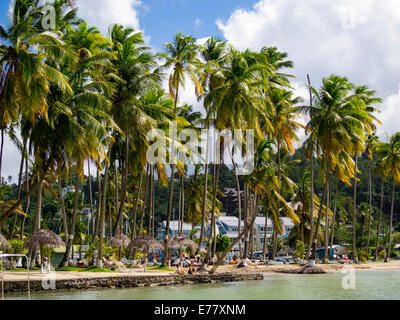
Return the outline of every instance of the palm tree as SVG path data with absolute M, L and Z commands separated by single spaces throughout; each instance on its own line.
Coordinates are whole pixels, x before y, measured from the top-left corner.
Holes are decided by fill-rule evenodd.
M 311 145 L 315 140 L 317 147 L 317 153 L 321 158 L 321 164 L 320 177 L 325 183 L 325 190 L 322 198 L 324 199 L 325 193 L 329 193 L 330 188 L 329 184 L 331 172 L 336 168 L 339 161 L 346 163 L 345 170 L 346 175 L 342 175 L 340 179 L 349 184 L 350 176 L 356 176 L 356 167 L 350 156 L 358 152 L 364 148 L 365 133 L 371 126 L 371 117 L 365 108 L 365 104 L 352 93 L 353 85 L 345 78 L 335 75 L 329 77 L 323 79 L 323 85 L 319 91 L 312 88 L 316 100 L 314 105 L 310 107 L 302 107 L 302 109 L 312 115 L 312 120 L 307 125 L 311 133 L 310 137 L 306 140 L 306 145 Z M 325 261 L 327 260 L 328 248 L 328 216 L 326 216 L 325 251 Z M 315 258 L 319 223 L 317 222 L 314 239 L 314 244 L 312 256 L 313 261 Z M 327 203 L 326 208 L 330 207 L 329 195 L 327 198 Z M 355 260 L 357 260 L 355 245 L 353 243 Z M 323 200 L 320 207 L 322 208 Z
M 165 43 L 166 53 L 160 54 L 166 61 L 162 68 L 166 69 L 171 68 L 169 79 L 169 92 L 174 102 L 174 116 L 176 117 L 179 98 L 179 90 L 184 84 L 187 75 L 194 84 L 197 96 L 203 96 L 203 89 L 199 80 L 200 66 L 200 62 L 197 57 L 198 48 L 193 37 L 178 33 L 175 36 L 173 43 Z M 171 168 L 169 198 L 165 236 L 165 247 L 162 264 L 164 266 L 166 265 L 168 250 L 169 232 L 170 218 L 171 220 L 175 172 L 175 142 L 174 138 L 172 140 L 170 154 Z M 175 138 L 176 131 L 175 124 L 173 127 L 173 136 Z
M 205 62 L 202 87 L 209 92 L 213 90 L 215 84 L 210 81 L 214 78 L 216 73 L 220 72 L 221 64 L 223 63 L 226 56 L 226 42 L 219 40 L 217 40 L 212 37 L 207 40 L 207 41 L 204 47 L 201 48 L 201 55 Z M 209 157 L 209 137 L 207 132 L 206 143 L 206 156 L 204 168 L 204 174 L 203 199 L 201 215 L 201 227 L 199 244 L 195 254 L 199 254 L 202 244 L 205 230 L 206 216 L 206 202 L 208 191 Z M 241 210 L 240 197 L 238 198 L 239 212 L 239 230 L 240 228 L 240 222 Z M 205 129 L 209 129 L 211 123 L 207 120 L 205 124 Z M 240 194 L 240 187 L 238 191 Z
M 389 142 L 385 143 L 382 142 L 378 144 L 376 148 L 379 159 L 381 159 L 382 170 L 385 175 L 390 175 L 392 179 L 392 196 L 391 209 L 389 223 L 389 231 L 387 252 L 385 262 L 389 261 L 391 254 L 391 241 L 392 229 L 395 195 L 395 190 L 396 184 L 400 183 L 400 133 L 397 133 L 390 137 Z
M 372 208 L 373 197 L 372 188 L 372 167 L 371 163 L 373 158 L 373 152 L 375 149 L 379 140 L 375 133 L 373 133 L 367 137 L 366 146 L 366 153 L 368 156 L 368 186 L 369 202 L 368 223 L 368 233 L 367 237 L 366 251 L 369 251 L 370 239 L 371 224 Z
M 270 134 L 276 141 L 277 149 L 278 181 L 281 186 L 282 178 L 281 174 L 282 170 L 282 166 L 281 162 L 282 156 L 282 149 L 288 152 L 294 153 L 294 147 L 293 145 L 294 141 L 298 141 L 297 130 L 304 127 L 299 121 L 294 120 L 298 115 L 298 109 L 295 105 L 299 103 L 301 99 L 292 97 L 293 92 L 278 88 L 272 88 L 267 94 L 267 99 L 265 99 L 265 107 L 270 127 Z M 274 249 L 270 259 L 274 259 L 277 241 L 277 227 L 274 225 Z

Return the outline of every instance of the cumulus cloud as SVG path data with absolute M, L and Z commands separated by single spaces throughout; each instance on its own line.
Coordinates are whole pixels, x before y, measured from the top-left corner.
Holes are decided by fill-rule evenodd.
M 257 51 L 264 46 L 274 45 L 287 52 L 295 64 L 293 71 L 299 83 L 305 83 L 307 72 L 310 76 L 314 86 L 319 86 L 322 78 L 334 73 L 346 76 L 353 82 L 357 84 L 365 84 L 378 91 L 379 96 L 387 98 L 382 108 L 383 127 L 386 132 L 392 133 L 400 128 L 400 120 L 396 120 L 396 110 L 394 106 L 396 99 L 399 95 L 398 91 L 399 81 L 397 72 L 400 68 L 400 3 L 395 0 L 382 1 L 374 0 L 338 0 L 334 2 L 327 0 L 306 0 L 302 1 L 288 0 L 261 0 L 250 10 L 239 9 L 233 12 L 227 21 L 217 20 L 216 24 L 229 42 L 239 49 L 251 48 Z
M 137 0 L 78 0 L 76 2 L 79 9 L 79 16 L 85 20 L 90 25 L 95 25 L 103 34 L 107 33 L 109 25 L 116 23 L 132 27 L 136 30 L 140 30 L 140 26 L 137 8 L 141 5 L 141 1 Z

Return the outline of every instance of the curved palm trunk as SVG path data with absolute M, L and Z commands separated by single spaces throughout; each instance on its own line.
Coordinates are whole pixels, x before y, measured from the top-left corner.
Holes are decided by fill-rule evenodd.
M 23 203 L 35 192 L 42 186 L 43 178 L 45 174 L 45 172 L 44 172 L 41 177 L 36 184 L 30 187 L 28 192 L 19 200 L 14 203 L 0 218 L 0 224 L 4 223 L 4 222 L 14 211 L 16 209 Z
M 330 199 L 331 197 L 330 192 L 330 175 L 327 169 L 327 182 L 326 180 L 327 188 L 326 208 L 325 213 L 325 244 L 324 259 L 324 263 L 327 263 L 329 259 L 328 253 L 329 251 L 329 219 Z
M 0 185 L 4 184 L 3 183 L 2 172 L 2 162 L 3 158 L 4 142 L 4 128 L 2 128 L 1 131 L 1 138 L 0 155 Z
M 252 229 L 255 221 L 256 215 L 256 213 L 255 215 L 256 210 L 254 210 L 254 213 L 249 224 L 248 225 L 245 221 L 244 230 L 239 235 L 230 245 L 224 252 L 224 253 L 220 255 L 218 260 L 217 262 L 209 272 L 210 274 L 214 274 L 217 269 L 222 263 L 222 262 L 225 257 L 232 249 L 243 237 L 246 233 L 247 234 L 251 227 Z M 258 197 L 257 191 L 255 191 L 255 207 L 257 207 Z
M 240 233 L 241 227 L 241 215 L 242 217 L 241 210 L 241 201 L 240 188 L 239 177 L 236 173 L 235 175 L 236 185 L 237 192 L 238 210 L 238 234 Z M 239 255 L 241 259 L 242 257 L 242 249 L 241 240 L 239 243 Z M 236 172 L 236 165 L 234 161 L 233 161 L 235 169 Z
M 66 250 L 64 257 L 61 263 L 61 267 L 65 267 L 68 266 L 71 250 L 73 243 L 75 232 L 76 222 L 77 218 L 79 201 L 80 183 L 80 178 L 77 172 L 76 176 L 75 189 L 74 199 L 73 216 L 72 214 L 71 228 L 69 236 L 67 241 Z M 73 261 L 73 257 L 72 255 L 72 259 Z
M 248 217 L 248 186 L 246 183 L 244 186 L 244 221 L 245 225 Z M 244 242 L 243 259 L 246 259 L 248 256 L 249 243 L 248 240 L 248 233 L 245 233 Z
M 373 199 L 371 198 L 373 197 L 372 190 L 372 180 L 371 169 L 370 160 L 368 160 L 368 175 L 369 183 L 368 181 L 369 197 L 369 203 L 368 222 L 368 227 L 367 234 L 368 232 L 367 238 L 366 251 L 369 252 L 370 240 L 371 224 L 372 206 Z
M 376 237 L 375 252 L 374 261 L 377 261 L 378 257 L 379 245 L 379 238 L 381 231 L 382 218 L 383 212 L 384 194 L 384 180 L 382 176 L 381 181 L 381 190 L 380 209 L 379 218 L 377 232 Z
M 312 141 L 311 145 L 312 151 L 311 149 L 310 166 L 311 181 L 310 192 L 311 201 L 310 206 L 310 230 L 308 246 L 306 256 L 310 261 L 310 253 L 313 242 L 314 226 L 314 141 Z M 309 87 L 310 105 L 310 114 L 311 124 L 313 120 L 313 114 L 311 109 L 313 105 L 311 84 L 309 75 L 307 73 L 307 79 Z
M 25 160 L 25 168 L 26 186 L 26 192 L 29 193 L 29 181 L 28 162 L 28 157 L 29 159 L 28 155 Z M 21 226 L 20 235 L 20 239 L 22 242 L 24 234 L 24 229 L 26 218 L 26 216 L 25 215 L 22 219 Z M 25 210 L 26 214 L 28 214 L 30 206 L 30 197 L 28 197 L 27 200 Z
M 93 202 L 92 185 L 92 181 L 90 167 L 90 161 L 88 158 L 88 177 L 89 191 L 90 209 L 91 217 L 90 226 L 88 227 L 89 233 L 91 229 L 92 236 L 95 232 L 94 229 L 94 219 L 95 221 L 94 213 Z
M 205 260 L 206 263 L 209 263 L 209 261 L 212 257 L 213 251 L 212 245 L 215 237 L 215 206 L 216 202 L 217 182 L 217 173 L 219 170 L 218 164 L 214 164 L 213 185 L 213 200 L 211 214 L 211 218 L 210 233 L 208 241 L 208 247 L 207 254 Z
M 387 247 L 387 251 L 385 259 L 385 262 L 387 262 L 390 260 L 391 254 L 391 246 L 392 238 L 391 240 L 392 234 L 393 215 L 394 211 L 395 193 L 395 183 L 393 179 L 392 186 L 392 197 L 391 208 L 389 224 L 389 234 Z
M 353 258 L 355 263 L 358 263 L 357 251 L 356 242 L 356 226 L 357 216 L 356 218 L 357 212 L 357 176 L 358 160 L 358 156 L 356 153 L 355 160 L 354 180 L 354 185 L 353 204 L 353 254 L 354 258 Z
M 205 172 L 204 176 L 205 178 L 203 190 L 203 199 L 201 217 L 201 229 L 199 242 L 195 255 L 199 255 L 203 242 L 205 230 L 206 210 L 206 206 L 208 191 L 208 167 L 209 169 L 208 160 L 208 146 L 207 147 L 206 155 L 207 153 L 205 168 Z M 208 145 L 208 143 L 207 141 L 207 145 Z

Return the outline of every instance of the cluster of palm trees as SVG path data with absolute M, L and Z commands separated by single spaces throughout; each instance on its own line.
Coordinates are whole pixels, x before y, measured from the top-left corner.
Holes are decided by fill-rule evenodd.
M 90 189 L 90 205 L 92 220 L 87 227 L 98 250 L 98 263 L 101 264 L 104 238 L 127 232 L 132 239 L 144 232 L 154 237 L 156 225 L 154 184 L 157 178 L 165 187 L 169 184 L 169 198 L 166 218 L 164 266 L 166 265 L 176 177 L 179 181 L 179 212 L 180 232 L 184 221 L 201 226 L 198 253 L 206 240 L 208 249 L 205 263 L 215 254 L 216 218 L 219 214 L 218 181 L 222 161 L 209 168 L 208 164 L 196 165 L 185 187 L 190 168 L 178 161 L 174 164 L 148 163 L 145 155 L 150 143 L 145 137 L 151 129 L 179 131 L 185 129 L 253 129 L 256 137 L 255 168 L 253 174 L 235 179 L 239 195 L 241 187 L 240 178 L 244 183 L 244 202 L 238 196 L 239 236 L 226 251 L 230 251 L 239 241 L 242 256 L 246 257 L 253 246 L 253 224 L 261 206 L 264 214 L 272 219 L 274 231 L 271 260 L 275 256 L 282 227 L 280 217 L 287 216 L 301 228 L 298 238 L 307 243 L 313 260 L 318 242 L 323 241 L 326 247 L 325 261 L 328 257 L 329 233 L 333 236 L 336 204 L 331 204 L 332 177 L 354 187 L 354 256 L 357 261 L 355 240 L 357 180 L 357 159 L 364 151 L 371 156 L 375 150 L 379 159 L 377 168 L 383 179 L 392 176 L 394 195 L 396 183 L 400 182 L 400 135 L 393 136 L 388 143 L 378 143 L 375 135 L 377 120 L 375 105 L 381 101 L 368 87 L 352 85 L 346 78 L 334 75 L 324 79 L 320 90 L 310 86 L 310 105 L 296 97 L 290 81 L 294 77 L 284 72 L 294 65 L 275 47 L 266 47 L 259 51 L 239 51 L 222 41 L 211 37 L 202 46 L 192 37 L 178 33 L 172 43 L 165 44 L 165 53 L 154 54 L 144 43 L 143 34 L 120 25 L 111 25 L 107 37 L 77 17 L 77 9 L 71 9 L 67 0 L 55 0 L 56 30 L 43 30 L 41 22 L 44 16 L 37 0 L 15 0 L 10 13 L 10 25 L 0 28 L 1 46 L 0 118 L 1 124 L 0 175 L 5 133 L 19 145 L 21 157 L 17 199 L 1 203 L 0 224 L 10 221 L 12 238 L 19 222 L 22 238 L 25 219 L 20 213 L 29 211 L 30 196 L 37 195 L 33 233 L 41 229 L 41 201 L 44 188 L 52 190 L 52 185 L 57 185 L 66 250 L 62 265 L 67 265 L 79 222 L 79 190 L 84 177 L 84 166 L 88 167 L 90 188 L 92 178 L 89 170 L 94 163 L 97 168 L 97 203 L 93 201 Z M 311 166 L 301 185 L 297 185 L 289 178 L 288 171 L 293 164 L 285 157 L 294 151 L 300 129 L 305 130 L 308 137 L 304 144 Z M 191 107 L 180 103 L 186 81 L 193 82 L 196 96 L 204 103 L 205 115 L 192 111 Z M 70 215 L 67 211 L 62 194 L 61 182 L 71 176 L 75 176 L 75 194 Z M 320 197 L 314 194 L 314 160 L 320 163 L 319 179 L 324 182 L 324 191 Z M 293 195 L 301 204 L 301 210 L 294 210 L 289 203 L 289 195 Z M 171 139 L 165 152 L 173 157 L 171 150 L 181 142 Z M 211 225 L 210 237 L 206 238 L 206 223 Z M 162 89 L 163 80 L 168 81 L 168 93 Z M 303 126 L 301 119 L 308 115 L 309 122 Z M 229 149 L 235 170 L 235 155 Z M 212 272 L 219 266 L 222 255 Z

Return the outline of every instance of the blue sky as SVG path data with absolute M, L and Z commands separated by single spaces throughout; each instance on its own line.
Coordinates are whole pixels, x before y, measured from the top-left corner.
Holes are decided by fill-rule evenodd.
M 400 81 L 399 77 L 400 65 L 400 0 L 394 0 L 240 0 L 76 0 L 79 10 L 79 15 L 87 21 L 89 25 L 96 25 L 104 34 L 111 23 L 130 25 L 143 32 L 147 41 L 157 51 L 163 50 L 163 43 L 172 41 L 174 34 L 179 31 L 199 39 L 214 36 L 227 40 L 231 45 L 240 50 L 248 49 L 259 50 L 264 46 L 276 46 L 282 51 L 288 52 L 290 59 L 294 61 L 294 68 L 289 72 L 297 77 L 292 82 L 296 95 L 303 97 L 307 102 L 306 75 L 310 73 L 312 84 L 318 88 L 322 79 L 333 73 L 348 77 L 350 81 L 358 85 L 366 85 L 375 90 L 385 101 L 377 107 L 382 111 L 379 116 L 383 124 L 377 131 L 382 140 L 400 129 Z M 11 143 L 6 143 L 3 176 L 17 174 L 19 153 Z M 181 93 L 181 103 L 191 104 L 197 109 L 201 108 L 201 103 L 196 100 L 193 87 L 189 83 Z M 4 24 L 7 20 L 9 0 L 0 0 L 0 23 Z
M 202 38 L 212 35 L 223 38 L 223 34 L 218 28 L 216 24 L 216 19 L 226 20 L 234 10 L 240 8 L 249 9 L 258 1 L 252 0 L 177 0 L 147 0 L 143 2 L 143 7 L 138 7 L 140 22 L 140 26 L 144 29 L 145 33 L 151 36 L 151 44 L 156 48 L 160 50 L 163 42 L 170 42 L 174 34 L 179 31 L 193 36 L 197 38 Z
M 141 4 L 136 7 L 140 21 L 140 26 L 151 39 L 151 45 L 158 50 L 162 50 L 162 43 L 166 42 L 170 42 L 174 34 L 179 31 L 189 34 L 197 38 L 205 37 L 212 35 L 223 38 L 223 34 L 218 28 L 216 24 L 216 19 L 226 20 L 234 10 L 241 8 L 248 10 L 258 1 L 255 0 L 143 0 Z M 8 0 L 1 0 L 0 5 L 0 22 L 3 26 L 7 22 L 8 8 Z

